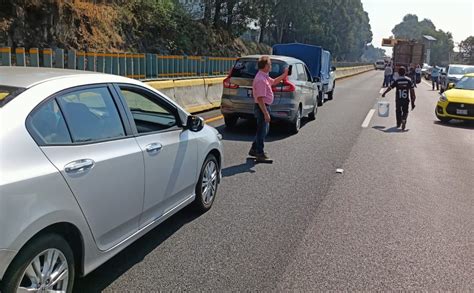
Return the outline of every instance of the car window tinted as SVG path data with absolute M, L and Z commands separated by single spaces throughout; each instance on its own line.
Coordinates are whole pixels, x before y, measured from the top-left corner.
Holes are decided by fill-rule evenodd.
M 238 60 L 234 65 L 231 75 L 231 77 L 244 78 L 254 78 L 258 71 L 257 60 L 248 60 L 242 59 L 244 60 Z M 284 69 L 286 65 L 285 63 L 280 61 L 272 60 L 272 69 L 269 74 L 271 78 L 275 78 L 283 74 Z
M 465 67 L 464 70 L 464 74 L 467 74 L 474 73 L 474 66 L 468 66 L 470 67 Z
M 462 79 L 457 82 L 455 88 L 458 89 L 470 90 L 474 90 L 474 77 L 463 77 Z
M 68 144 L 72 142 L 62 114 L 55 100 L 53 99 L 42 105 L 29 116 L 28 128 L 39 145 L 58 144 Z
M 295 81 L 293 80 L 298 80 L 298 73 L 296 68 L 296 64 L 292 64 L 291 67 L 292 65 L 291 76 L 290 74 L 289 79 Z
M 85 142 L 90 142 L 116 138 L 125 136 L 124 128 L 113 99 L 107 87 L 96 87 L 98 88 L 85 89 L 67 93 L 67 94 L 57 97 L 58 102 L 64 114 L 66 122 L 69 127 L 73 141 L 78 143 Z
M 313 81 L 312 76 L 311 78 L 311 74 L 309 70 L 305 65 L 304 68 L 307 76 L 307 80 L 311 82 Z
M 137 128 L 138 133 L 146 133 L 166 130 L 178 125 L 176 117 L 170 109 L 164 105 L 142 93 L 134 90 L 121 87 L 121 91 L 132 114 Z M 155 98 L 159 100 L 159 97 Z
M 15 97 L 21 93 L 26 89 L 22 88 L 8 86 L 0 85 L 0 108 L 7 104 L 10 101 Z
M 470 73 L 474 73 L 474 66 L 450 66 L 449 68 L 449 72 L 447 72 L 451 75 L 462 75 Z

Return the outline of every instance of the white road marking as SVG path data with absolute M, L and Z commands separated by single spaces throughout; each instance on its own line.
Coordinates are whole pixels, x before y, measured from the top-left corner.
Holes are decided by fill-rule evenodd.
M 375 109 L 371 109 L 368 113 L 366 117 L 361 126 L 362 128 L 366 128 L 368 127 L 373 116 L 376 110 Z
M 428 83 L 426 80 L 422 80 L 422 82 L 430 87 L 432 87 L 432 84 Z

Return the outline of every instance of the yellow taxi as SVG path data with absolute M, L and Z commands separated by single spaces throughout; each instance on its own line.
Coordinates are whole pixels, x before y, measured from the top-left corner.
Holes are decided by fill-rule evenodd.
M 440 97 L 435 110 L 436 116 L 441 122 L 447 122 L 452 119 L 467 120 L 474 120 L 474 73 L 464 75 L 456 84 L 449 84 L 448 87 L 449 90 L 445 91 Z

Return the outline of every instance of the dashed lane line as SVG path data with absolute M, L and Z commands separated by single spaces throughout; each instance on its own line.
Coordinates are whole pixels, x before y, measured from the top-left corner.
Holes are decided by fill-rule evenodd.
M 376 110 L 375 109 L 371 109 L 368 113 L 366 117 L 361 126 L 363 128 L 367 128 L 369 125 L 374 114 Z

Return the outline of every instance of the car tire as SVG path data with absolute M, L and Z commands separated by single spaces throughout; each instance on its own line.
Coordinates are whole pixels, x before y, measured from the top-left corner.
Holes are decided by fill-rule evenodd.
M 318 111 L 317 103 L 316 103 L 313 108 L 313 109 L 308 115 L 309 120 L 314 121 L 316 119 L 317 109 Z
M 227 128 L 234 128 L 237 123 L 239 117 L 235 115 L 224 115 L 224 121 Z
M 49 278 L 43 281 L 40 286 L 48 286 L 47 282 L 50 284 L 54 282 L 54 273 L 66 272 L 68 281 L 61 284 L 53 284 L 52 289 L 59 289 L 69 293 L 72 292 L 75 278 L 75 264 L 73 251 L 67 241 L 59 235 L 55 234 L 44 234 L 35 238 L 28 243 L 20 251 L 8 268 L 4 276 L 3 281 L 4 287 L 0 288 L 2 293 L 10 293 L 17 292 L 20 285 L 25 286 L 33 286 L 31 280 L 27 275 L 26 271 L 35 259 L 39 262 L 42 270 L 48 257 L 44 254 L 48 252 L 48 256 L 56 256 L 53 266 L 55 268 L 48 274 Z M 67 267 L 67 271 L 60 270 Z M 62 285 L 62 287 L 54 287 Z
M 297 113 L 290 125 L 290 132 L 293 134 L 297 134 L 299 131 L 301 127 L 302 113 L 302 109 L 301 104 L 298 109 Z
M 195 209 L 200 213 L 204 213 L 208 211 L 212 206 L 216 196 L 219 182 L 219 164 L 215 156 L 211 154 L 209 154 L 204 162 L 199 175 L 199 180 L 196 186 L 196 197 L 193 204 Z
M 324 101 L 323 100 L 323 96 L 322 92 L 319 92 L 318 95 L 317 99 L 318 107 L 324 106 L 323 105 Z
M 327 96 L 327 100 L 333 100 L 333 97 L 335 88 L 335 84 L 334 82 L 333 87 L 331 92 L 328 92 Z

